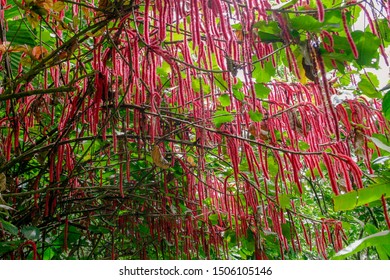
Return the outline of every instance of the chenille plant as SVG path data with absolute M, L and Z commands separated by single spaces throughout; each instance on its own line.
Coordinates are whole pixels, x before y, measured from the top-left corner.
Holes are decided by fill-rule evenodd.
M 388 259 L 390 255 L 390 224 L 388 205 L 390 193 L 390 142 L 389 138 L 390 98 L 382 91 L 375 71 L 383 64 L 389 65 L 386 49 L 390 42 L 390 1 L 295 0 L 287 1 L 240 0 L 0 0 L 0 259 L 361 259 Z

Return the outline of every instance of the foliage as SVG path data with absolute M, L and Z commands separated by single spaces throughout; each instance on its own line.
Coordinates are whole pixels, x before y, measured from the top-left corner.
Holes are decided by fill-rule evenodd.
M 387 1 L 324 1 L 126 0 L 64 1 L 46 0 L 2 0 L 0 6 L 0 48 L 1 68 L 0 101 L 0 257 L 4 259 L 311 259 L 344 258 L 389 259 L 388 232 L 390 225 L 387 207 L 389 172 L 389 97 L 377 89 L 380 83 L 371 69 L 379 69 L 380 56 L 387 62 L 386 49 L 390 41 L 388 21 L 390 14 Z M 355 30 L 354 25 L 362 16 L 368 24 L 363 30 Z

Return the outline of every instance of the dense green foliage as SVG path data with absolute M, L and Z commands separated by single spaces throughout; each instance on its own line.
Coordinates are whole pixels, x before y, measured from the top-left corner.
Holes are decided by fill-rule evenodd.
M 378 90 L 380 82 L 375 74 L 382 60 L 387 63 L 386 49 L 390 43 L 390 5 L 388 1 L 352 1 L 330 0 L 321 1 L 205 0 L 74 0 L 2 0 L 0 6 L 0 56 L 1 60 L 0 111 L 0 259 L 364 259 L 390 259 L 389 217 L 387 201 L 390 196 L 390 90 Z

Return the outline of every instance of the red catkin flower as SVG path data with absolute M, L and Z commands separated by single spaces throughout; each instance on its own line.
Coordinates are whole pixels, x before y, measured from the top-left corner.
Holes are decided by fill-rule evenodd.
M 323 155 L 324 162 L 326 167 L 328 171 L 328 175 L 331 185 L 333 192 L 337 195 L 339 195 L 339 191 L 336 180 L 336 175 L 334 171 L 334 167 L 333 166 L 330 158 L 328 154 L 324 152 Z
M 30 246 L 33 252 L 33 259 L 36 260 L 38 259 L 37 247 L 34 241 L 30 240 L 27 240 L 29 241 L 24 242 L 21 247 L 22 248 L 26 246 Z
M 318 17 L 319 22 L 323 22 L 324 21 L 324 17 L 325 13 L 324 7 L 322 3 L 322 1 L 318 0 L 316 0 L 317 7 Z
M 385 196 L 383 195 L 382 194 L 381 200 L 383 208 L 385 218 L 387 225 L 390 231 L 390 220 L 387 208 Z
M 348 26 L 346 16 L 346 10 L 343 10 L 342 13 L 342 19 L 344 30 L 346 34 L 347 38 L 348 41 L 355 59 L 358 59 L 359 55 L 357 47 L 353 39 Z

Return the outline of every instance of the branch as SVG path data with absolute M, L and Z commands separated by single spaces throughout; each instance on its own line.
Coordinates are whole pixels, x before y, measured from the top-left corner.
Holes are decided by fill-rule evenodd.
M 298 11 L 283 9 L 274 9 L 270 8 L 272 9 L 266 9 L 266 11 L 282 13 L 302 14 L 316 14 L 317 12 L 317 10 L 304 10 Z M 324 9 L 326 13 L 328 11 L 341 10 L 350 7 L 358 5 L 366 1 L 362 0 L 354 3 L 352 3 L 337 7 Z
M 71 92 L 75 90 L 75 88 L 73 87 L 57 87 L 59 88 L 55 88 L 41 89 L 28 91 L 11 94 L 4 94 L 0 95 L 0 101 L 2 101 L 14 99 L 14 100 L 29 96 L 37 95 L 50 94 L 64 92 Z

